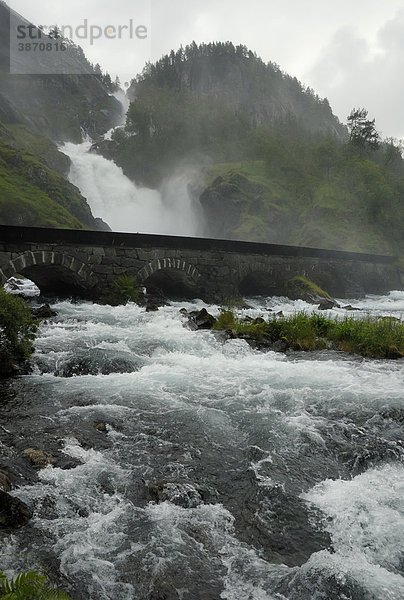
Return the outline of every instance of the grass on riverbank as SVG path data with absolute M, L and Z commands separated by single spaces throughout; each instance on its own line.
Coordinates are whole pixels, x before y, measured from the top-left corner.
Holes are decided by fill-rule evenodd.
M 218 330 L 233 330 L 237 336 L 264 342 L 273 343 L 283 339 L 294 350 L 319 350 L 331 347 L 373 358 L 399 358 L 400 354 L 404 354 L 404 323 L 394 318 L 386 317 L 375 317 L 367 316 L 360 319 L 347 316 L 343 319 L 333 318 L 325 315 L 315 314 L 310 315 L 302 312 L 286 317 L 271 316 L 268 320 L 260 319 L 239 319 L 232 311 L 222 309 L 214 328 Z

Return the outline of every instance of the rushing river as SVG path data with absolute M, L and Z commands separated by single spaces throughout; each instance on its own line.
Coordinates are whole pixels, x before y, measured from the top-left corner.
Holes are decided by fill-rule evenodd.
M 203 303 L 173 303 L 152 314 L 134 305 L 113 308 L 85 303 L 59 302 L 53 306 L 59 317 L 42 325 L 37 339 L 33 374 L 0 385 L 0 447 L 3 463 L 24 474 L 23 449 L 38 448 L 65 457 L 65 463 L 40 470 L 37 479 L 11 492 L 34 509 L 34 517 L 22 530 L 0 539 L 1 565 L 10 570 L 38 567 L 57 575 L 75 600 L 321 600 L 402 600 L 404 596 L 404 478 L 402 432 L 404 412 L 404 361 L 376 361 L 336 352 L 278 354 L 254 350 L 243 340 L 225 341 L 211 332 L 190 332 L 180 308 L 202 307 Z M 370 297 L 354 304 L 376 314 L 404 315 L 404 292 L 393 292 L 385 297 Z M 267 307 L 287 314 L 297 309 L 314 310 L 303 302 L 276 298 L 250 300 L 255 308 L 246 312 L 253 316 L 264 314 Z

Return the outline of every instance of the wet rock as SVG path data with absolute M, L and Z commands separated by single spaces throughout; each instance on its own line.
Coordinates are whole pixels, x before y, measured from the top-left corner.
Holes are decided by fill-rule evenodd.
M 55 466 L 61 469 L 62 470 L 69 470 L 73 469 L 82 464 L 83 464 L 80 460 L 72 457 L 58 457 L 56 461 Z
M 92 363 L 89 358 L 85 358 L 77 359 L 76 358 L 69 361 L 60 368 L 55 374 L 60 377 L 70 378 L 75 376 L 94 375 L 99 374 L 100 370 L 98 365 Z
M 285 338 L 281 338 L 273 343 L 272 346 L 272 350 L 275 352 L 285 353 L 290 349 L 290 345 L 289 341 Z
M 146 306 L 146 312 L 156 312 L 159 310 L 159 306 L 156 304 L 148 302 Z
M 10 290 L 15 291 L 20 291 L 23 284 L 24 283 L 20 280 L 13 277 L 11 277 L 7 282 L 7 286 Z
M 254 319 L 253 322 L 254 325 L 263 324 L 267 323 L 266 322 L 265 319 L 261 317 L 258 317 Z
M 56 317 L 57 313 L 50 308 L 49 304 L 44 304 L 44 305 L 38 308 L 33 308 L 31 309 L 32 315 L 36 318 L 41 319 L 45 319 L 44 320 L 49 318 Z
M 8 474 L 4 471 L 0 471 L 0 490 L 7 492 L 11 490 L 13 486 Z
M 284 315 L 283 311 L 280 311 L 276 313 L 276 316 L 279 317 L 284 317 Z
M 199 311 L 192 311 L 190 314 L 190 320 L 196 325 L 198 329 L 211 329 L 217 321 L 216 318 L 209 314 L 205 308 L 204 308 Z
M 103 351 L 95 348 L 73 358 L 69 358 L 65 363 L 59 366 L 55 372 L 56 376 L 69 378 L 74 376 L 99 375 L 108 375 L 112 373 L 130 373 L 138 370 L 139 364 L 125 353 L 120 353 L 123 355 L 110 356 Z
M 210 496 L 207 490 L 202 490 L 187 483 L 166 483 L 162 484 L 151 484 L 148 488 L 149 495 L 152 500 L 157 503 L 168 501 L 183 508 L 195 508 L 207 501 Z
M 5 528 L 17 529 L 25 526 L 32 516 L 32 514 L 27 505 L 17 498 L 15 498 L 6 492 L 1 490 L 0 491 L 0 527 Z
M 120 358 L 114 358 L 107 361 L 101 366 L 100 371 L 101 375 L 108 375 L 114 373 L 119 373 L 121 374 L 134 372 L 138 370 L 138 366 L 132 361 L 128 359 Z
M 361 311 L 361 309 L 356 307 L 354 307 L 351 305 L 346 305 L 348 306 L 343 306 L 342 309 L 344 309 L 348 311 Z
M 106 423 L 102 422 L 94 422 L 94 427 L 99 431 L 105 433 L 108 431 Z
M 340 308 L 340 306 L 334 299 L 328 298 L 322 298 L 318 306 L 318 310 L 329 310 L 335 308 Z
M 39 450 L 29 448 L 24 450 L 22 454 L 30 461 L 32 465 L 40 469 L 44 468 L 50 464 L 53 465 L 57 462 L 55 458 L 52 454 Z

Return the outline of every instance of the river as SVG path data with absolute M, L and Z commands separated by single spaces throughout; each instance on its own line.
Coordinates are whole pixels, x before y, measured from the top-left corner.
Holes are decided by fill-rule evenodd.
M 223 340 L 210 331 L 196 332 L 189 330 L 180 309 L 206 306 L 201 302 L 174 302 L 152 314 L 134 305 L 112 307 L 64 301 L 52 304 L 59 316 L 41 326 L 36 342 L 32 374 L 1 384 L 0 439 L 2 462 L 26 479 L 25 484 L 11 492 L 34 510 L 32 521 L 16 533 L 0 538 L 1 564 L 12 572 L 36 566 L 56 575 L 75 600 L 401 600 L 404 596 L 404 479 L 402 429 L 404 412 L 403 361 L 372 360 L 333 351 L 283 354 L 254 350 L 243 340 Z M 373 314 L 404 315 L 404 292 L 392 292 L 388 296 L 349 301 Z M 22 453 L 25 448 L 38 448 L 63 457 L 66 462 L 45 467 L 34 480 L 26 475 Z M 265 315 L 268 308 L 288 314 L 298 309 L 314 310 L 303 302 L 277 298 L 254 298 L 248 315 Z M 219 308 L 207 306 L 214 314 Z

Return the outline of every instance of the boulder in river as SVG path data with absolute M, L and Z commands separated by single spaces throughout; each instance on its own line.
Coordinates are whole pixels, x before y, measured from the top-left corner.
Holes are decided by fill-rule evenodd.
M 199 311 L 192 311 L 190 314 L 190 321 L 194 323 L 197 327 L 197 329 L 212 329 L 217 320 L 217 319 L 207 312 L 207 311 L 204 307 Z
M 168 482 L 163 484 L 153 484 L 149 485 L 148 490 L 149 496 L 154 502 L 159 503 L 167 501 L 183 508 L 195 508 L 198 506 L 211 500 L 211 495 L 209 491 L 187 483 Z
M 318 310 L 330 310 L 334 308 L 340 308 L 340 306 L 334 299 L 330 298 L 325 298 L 321 299 L 318 306 Z
M 23 451 L 23 455 L 30 461 L 33 466 L 43 469 L 50 464 L 54 464 L 57 462 L 54 456 L 51 454 L 41 450 L 37 450 L 32 448 L 29 448 Z
M 50 308 L 49 304 L 44 304 L 44 305 L 38 308 L 32 308 L 31 311 L 33 316 L 38 319 L 47 319 L 52 318 L 57 316 L 57 313 Z
M 363 310 L 357 307 L 354 307 L 351 305 L 346 305 L 348 306 L 343 306 L 342 309 L 349 311 L 360 311 Z
M 33 515 L 25 503 L 2 490 L 0 490 L 0 527 L 5 528 L 17 529 L 27 524 L 27 523 Z

